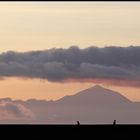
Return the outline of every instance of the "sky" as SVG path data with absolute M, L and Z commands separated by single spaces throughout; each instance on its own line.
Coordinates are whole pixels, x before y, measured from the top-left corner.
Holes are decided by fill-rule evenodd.
M 120 46 L 125 48 L 132 45 L 139 46 L 140 44 L 139 36 L 140 36 L 140 2 L 0 2 L 0 53 L 1 51 L 0 58 L 3 57 L 3 51 L 8 55 L 7 51 L 24 52 L 52 49 L 53 48 L 58 48 L 69 49 L 70 46 L 77 46 L 81 49 L 85 49 L 91 46 L 96 46 L 100 48 L 108 46 Z M 10 97 L 16 99 L 24 99 L 34 98 L 50 100 L 52 99 L 55 100 L 64 96 L 72 94 L 95 85 L 98 82 L 96 81 L 89 82 L 89 79 L 85 82 L 78 81 L 76 82 L 54 82 L 50 80 L 46 79 L 38 78 L 32 78 L 23 73 L 17 73 L 19 74 L 4 73 L 5 78 L 0 80 L 0 97 Z M 136 101 L 140 101 L 140 90 L 139 86 L 129 86 L 114 85 L 110 84 L 100 83 L 104 86 L 122 93 L 126 96 L 132 100 Z M 0 64 L 1 69 L 7 64 L 5 57 L 4 60 L 2 58 L 2 64 Z M 14 65 L 13 71 L 17 68 L 17 65 Z M 88 65 L 90 69 L 93 66 Z M 136 69 L 137 71 L 139 67 L 137 65 Z M 8 70 L 7 66 L 4 70 Z M 0 72 L 3 77 L 3 73 Z M 116 62 L 114 65 L 117 66 Z M 26 78 L 21 76 L 26 76 Z M 81 66 L 85 66 L 84 64 Z M 19 69 L 19 63 L 18 66 Z

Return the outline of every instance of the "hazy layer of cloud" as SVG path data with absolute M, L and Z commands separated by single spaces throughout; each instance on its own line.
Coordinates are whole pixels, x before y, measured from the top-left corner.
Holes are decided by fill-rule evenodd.
M 133 87 L 136 80 L 136 86 L 139 86 L 140 78 L 140 47 L 138 46 L 135 47 L 131 46 L 126 48 L 113 46 L 104 48 L 90 47 L 85 49 L 81 49 L 75 46 L 71 47 L 67 49 L 59 49 L 51 49 L 47 50 L 39 51 L 26 52 L 22 53 L 11 51 L 0 54 L 0 75 L 2 78 L 5 77 L 15 76 L 33 78 L 37 78 L 46 79 L 53 82 L 59 82 L 68 81 L 72 79 L 78 82 L 83 80 L 90 79 L 94 80 L 97 79 L 111 80 L 109 81 L 116 80 L 133 81 Z M 114 82 L 109 82 L 112 83 Z
M 0 102 L 0 120 L 12 120 L 25 119 L 23 120 L 33 119 L 34 117 L 34 115 L 32 111 L 24 106 L 20 104 L 15 103 L 11 101 L 4 101 L 4 100 Z

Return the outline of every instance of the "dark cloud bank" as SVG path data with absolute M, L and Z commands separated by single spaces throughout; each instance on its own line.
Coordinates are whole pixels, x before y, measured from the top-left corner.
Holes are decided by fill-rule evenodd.
M 4 77 L 10 77 L 15 76 L 33 78 L 48 79 L 46 80 L 54 82 L 73 81 L 96 81 L 98 82 L 107 81 L 107 83 L 117 84 L 124 85 L 140 86 L 140 46 L 135 46 L 137 47 L 132 46 L 124 48 L 122 47 L 114 47 L 114 46 L 102 48 L 94 47 L 90 47 L 85 49 L 81 49 L 75 46 L 65 49 L 59 48 L 61 49 L 52 49 L 40 51 L 23 52 L 25 53 L 10 51 L 0 54 L 0 74 L 1 78 Z

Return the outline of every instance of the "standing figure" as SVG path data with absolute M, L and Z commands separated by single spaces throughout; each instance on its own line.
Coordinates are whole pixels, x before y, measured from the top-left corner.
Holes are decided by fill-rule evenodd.
M 113 123 L 113 125 L 116 125 L 116 120 L 114 120 Z
M 80 123 L 81 122 L 77 121 L 77 125 L 80 125 Z

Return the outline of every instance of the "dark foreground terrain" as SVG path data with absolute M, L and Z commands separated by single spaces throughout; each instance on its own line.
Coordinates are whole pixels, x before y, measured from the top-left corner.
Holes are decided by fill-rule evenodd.
M 97 138 L 99 139 L 101 138 L 108 139 L 120 139 L 124 138 L 129 139 L 127 138 L 136 139 L 140 139 L 140 125 L 121 125 L 115 124 L 117 125 L 0 125 L 0 131 L 1 137 L 11 139 L 30 139 L 28 138 L 37 139 L 69 139 L 71 140 L 76 138 L 77 139 L 86 139 L 84 140 Z

